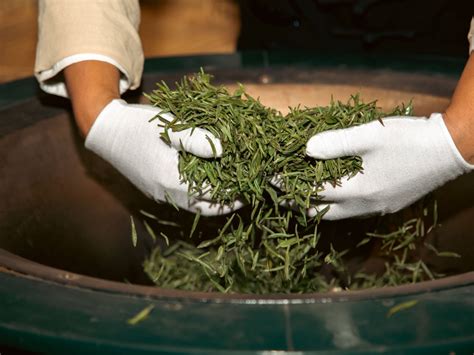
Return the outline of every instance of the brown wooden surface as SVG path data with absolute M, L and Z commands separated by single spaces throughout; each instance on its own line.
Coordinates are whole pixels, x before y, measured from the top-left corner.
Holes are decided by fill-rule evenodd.
M 37 32 L 36 15 L 37 17 L 37 2 L 34 0 L 0 0 L 0 82 L 4 82 L 10 80 L 31 75 L 33 74 L 33 66 L 34 62 Z
M 233 0 L 141 0 L 142 18 L 140 32 L 146 57 L 194 54 L 201 53 L 229 53 L 234 51 L 239 28 L 239 15 L 238 8 Z M 0 0 L 0 76 L 0 83 L 32 75 L 34 63 L 37 34 L 37 0 Z

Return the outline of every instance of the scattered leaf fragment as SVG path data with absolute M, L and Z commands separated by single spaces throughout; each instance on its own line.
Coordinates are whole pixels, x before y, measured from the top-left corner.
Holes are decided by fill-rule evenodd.
M 154 305 L 149 305 L 143 309 L 134 316 L 131 318 L 127 320 L 127 323 L 131 325 L 135 325 L 140 322 L 146 319 L 154 308 Z
M 135 248 L 137 244 L 137 233 L 135 224 L 132 216 L 130 216 L 131 222 L 131 231 L 132 243 Z
M 396 305 L 390 308 L 388 312 L 387 313 L 387 318 L 389 318 L 394 315 L 394 314 L 403 310 L 405 310 L 414 306 L 418 303 L 418 300 L 410 300 L 412 301 L 407 301 Z

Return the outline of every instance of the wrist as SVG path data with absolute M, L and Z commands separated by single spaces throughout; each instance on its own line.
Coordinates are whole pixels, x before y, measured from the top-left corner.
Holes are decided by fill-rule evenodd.
M 100 95 L 90 98 L 90 100 L 79 101 L 73 102 L 73 110 L 76 123 L 79 129 L 81 134 L 86 137 L 95 121 L 99 115 L 108 104 L 113 100 L 119 98 L 119 95 L 115 95 L 112 93 L 107 93 L 101 92 Z
M 474 165 L 474 117 L 470 117 L 470 113 L 459 110 L 455 107 L 449 106 L 443 114 L 443 118 L 446 126 L 459 152 L 466 162 Z
M 115 99 L 120 98 L 119 87 L 120 74 L 117 68 L 109 63 L 97 61 L 85 61 L 69 65 L 64 71 L 68 93 L 71 99 L 75 119 L 78 127 L 82 135 L 86 136 L 99 114 L 104 108 L 108 104 Z
M 474 55 L 470 55 L 454 93 L 449 106 L 444 113 L 444 120 L 447 127 L 455 144 L 463 158 L 469 163 L 474 164 L 474 75 Z

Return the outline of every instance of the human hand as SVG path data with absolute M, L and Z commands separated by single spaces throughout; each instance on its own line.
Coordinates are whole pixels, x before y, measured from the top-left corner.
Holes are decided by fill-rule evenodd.
M 331 207 L 322 218 L 332 220 L 396 212 L 416 201 L 429 192 L 464 173 L 471 171 L 474 167 L 464 160 L 452 139 L 441 114 L 435 112 L 429 119 L 422 117 L 388 117 L 383 120 L 384 126 L 377 121 L 360 126 L 320 133 L 312 137 L 307 144 L 307 156 L 323 160 L 346 156 L 360 156 L 363 161 L 363 171 L 351 178 L 343 177 L 340 186 L 334 186 L 326 182 L 320 194 L 323 200 L 321 205 L 312 206 L 307 213 L 312 216 L 327 206 Z
M 117 99 L 112 101 L 104 108 L 95 121 L 86 138 L 85 146 L 109 162 L 116 168 L 146 195 L 157 201 L 169 201 L 186 210 L 194 212 L 200 211 L 202 215 L 212 215 L 225 214 L 243 206 L 239 200 L 230 205 L 221 205 L 209 200 L 206 195 L 188 197 L 188 184 L 181 182 L 178 166 L 179 156 L 178 150 L 182 148 L 191 153 L 200 157 L 207 158 L 213 157 L 214 153 L 210 144 L 206 137 L 210 139 L 214 145 L 216 157 L 222 154 L 222 147 L 220 141 L 209 132 L 200 128 L 184 130 L 179 132 L 169 132 L 171 146 L 167 145 L 159 136 L 163 129 L 148 122 L 162 110 L 153 106 L 128 104 L 122 100 Z M 172 115 L 165 114 L 168 118 Z

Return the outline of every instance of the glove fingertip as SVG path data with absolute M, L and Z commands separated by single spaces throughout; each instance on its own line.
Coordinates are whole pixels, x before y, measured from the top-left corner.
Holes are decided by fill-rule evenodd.
M 202 158 L 208 158 L 219 157 L 222 155 L 223 151 L 222 145 L 219 139 L 214 136 L 213 134 L 206 130 L 201 128 L 195 128 L 194 130 L 190 130 L 190 134 L 188 138 L 188 145 L 185 147 L 187 151 L 193 154 Z
M 281 190 L 283 186 L 283 180 L 281 176 L 279 175 L 274 175 L 270 180 L 270 184 L 275 187 Z
M 340 197 L 341 193 L 345 192 L 341 190 L 342 186 L 337 185 L 333 185 L 333 183 L 329 182 L 325 182 L 321 185 L 322 189 L 319 193 L 320 197 L 324 200 L 328 200 L 335 201 Z
M 203 148 L 201 154 L 195 154 L 204 158 L 220 157 L 222 155 L 223 151 L 222 145 L 220 140 L 212 135 L 213 134 L 206 134 L 207 145 L 202 146 Z
M 212 202 L 204 201 L 200 201 L 193 206 L 193 210 L 199 210 L 202 216 L 212 216 L 225 215 L 235 211 L 243 207 L 244 203 L 238 200 L 230 204 L 219 204 Z
M 174 148 L 178 150 L 183 150 L 199 157 L 204 158 L 220 157 L 222 155 L 223 151 L 222 145 L 219 139 L 206 130 L 198 128 L 193 129 L 189 129 L 179 132 L 173 132 L 170 136 L 171 143 Z
M 335 139 L 334 132 L 324 132 L 311 137 L 308 141 L 306 147 L 306 154 L 311 157 L 318 159 L 332 159 L 337 157 L 341 155 L 340 148 L 338 144 L 337 144 L 339 140 Z
M 306 213 L 308 217 L 312 218 L 321 213 L 321 211 L 322 211 L 328 208 L 329 204 L 320 204 L 318 205 L 316 207 L 316 205 L 309 208 L 308 208 Z M 322 218 L 323 220 L 325 215 L 329 212 L 330 208 L 329 209 L 324 215 Z
M 197 145 L 190 144 L 184 148 L 185 150 L 190 153 L 201 158 L 216 158 L 222 156 L 223 149 L 220 141 L 212 141 L 206 140 L 205 142 L 196 144 Z

